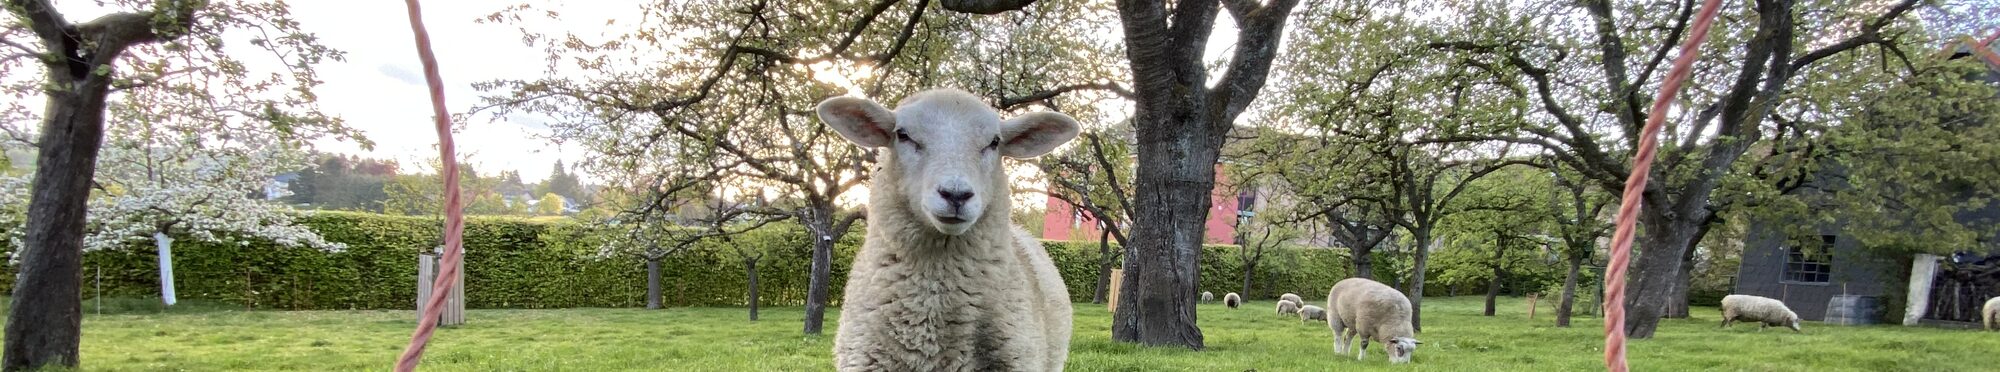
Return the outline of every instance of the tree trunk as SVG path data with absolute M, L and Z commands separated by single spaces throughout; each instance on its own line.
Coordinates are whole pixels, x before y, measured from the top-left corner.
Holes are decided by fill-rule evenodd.
M 1138 168 L 1136 173 L 1135 212 L 1132 234 L 1133 254 L 1126 256 L 1124 274 L 1127 279 L 1122 287 L 1112 329 L 1114 340 L 1160 346 L 1182 346 L 1198 350 L 1204 348 L 1203 335 L 1196 323 L 1196 298 L 1201 250 L 1209 210 L 1221 137 L 1208 123 L 1192 118 L 1167 118 L 1163 108 L 1149 106 L 1142 101 L 1139 108 L 1142 125 L 1138 127 Z
M 647 294 L 646 292 L 647 309 L 658 309 L 662 308 L 662 276 L 659 257 L 647 257 L 646 263 L 647 273 Z
M 1689 317 L 1689 294 L 1691 286 L 1691 276 L 1696 250 L 1691 247 L 1685 249 L 1685 251 L 1679 263 L 1669 296 L 1665 313 L 1665 318 L 1685 319 Z
M 1505 250 L 1504 242 L 1495 245 L 1495 253 L 1491 267 L 1493 271 L 1493 277 L 1489 282 L 1488 288 L 1485 299 L 1485 307 L 1483 315 L 1488 317 L 1495 316 L 1496 312 L 1496 301 L 1501 289 L 1506 276 L 1503 263 Z
M 1092 304 L 1102 304 L 1106 301 L 1115 257 L 1109 245 L 1109 230 L 1107 229 L 1101 233 L 1099 251 L 1097 277 L 1093 293 Z
M 1353 272 L 1352 277 L 1368 279 L 1373 280 L 1373 272 L 1372 251 L 1374 247 L 1350 247 L 1353 264 Z
M 170 307 L 178 302 L 175 290 L 171 251 L 173 239 L 164 232 L 155 232 L 152 237 L 156 241 L 162 300 L 165 305 Z
M 1564 289 L 1557 309 L 1556 320 L 1557 327 L 1569 327 L 1573 309 L 1577 280 L 1578 282 L 1583 256 L 1569 257 L 1567 274 L 1564 283 Z
M 1652 337 L 1671 297 L 1681 260 L 1688 242 L 1692 237 L 1699 219 L 1685 219 L 1691 214 L 1699 211 L 1660 211 L 1655 203 L 1646 203 L 1640 217 L 1645 233 L 1640 235 L 1634 248 L 1646 248 L 1644 252 L 1637 252 L 1638 256 L 1630 270 L 1632 274 L 1625 285 L 1628 298 L 1625 304 L 1626 318 L 1625 329 L 1629 338 L 1640 339 Z M 1667 216 L 1683 216 L 1679 218 L 1672 218 Z
M 746 270 L 747 284 L 747 294 L 749 313 L 749 320 L 754 321 L 758 320 L 759 316 L 760 295 L 759 290 L 759 278 L 757 268 L 758 259 L 744 259 Z
M 1412 331 L 1421 332 L 1421 318 L 1423 293 L 1426 275 L 1428 254 L 1432 247 L 1433 243 L 1428 227 L 1414 230 L 1415 245 L 1416 249 L 1413 266 L 1413 272 L 1409 283 L 1408 296 L 1411 302 L 1411 315 Z
M 1255 269 L 1261 258 L 1261 248 L 1255 255 L 1247 255 L 1243 257 L 1243 263 L 1242 286 L 1240 294 L 1243 298 L 1247 299 L 1255 297 L 1251 293 L 1255 276 Z M 1248 249 L 1245 247 L 1239 246 L 1239 249 Z
M 20 253 L 20 261 L 5 334 L 3 369 L 11 371 L 58 365 L 75 368 L 78 361 L 81 327 L 81 256 L 87 203 L 104 129 L 103 122 L 108 81 L 65 76 L 52 72 L 47 97 L 35 172 Z
M 809 282 L 803 332 L 808 335 L 821 335 L 829 295 L 831 258 L 831 253 L 836 237 L 832 235 L 831 218 L 833 209 L 829 206 L 824 206 L 813 213 L 819 216 L 807 221 L 809 231 L 814 232 Z

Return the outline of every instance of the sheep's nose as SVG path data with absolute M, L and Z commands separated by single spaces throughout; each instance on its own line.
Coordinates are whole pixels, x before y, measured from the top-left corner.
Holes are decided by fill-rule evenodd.
M 966 190 L 960 190 L 938 189 L 939 195 L 951 205 L 955 209 L 961 207 L 969 200 L 973 197 L 973 192 Z

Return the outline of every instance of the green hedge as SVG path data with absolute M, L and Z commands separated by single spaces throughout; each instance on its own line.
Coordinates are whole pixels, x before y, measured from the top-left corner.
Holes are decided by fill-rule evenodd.
M 287 309 L 411 309 L 414 299 L 417 252 L 437 245 L 437 219 L 343 212 L 321 212 L 301 220 L 329 240 L 348 244 L 347 251 L 332 253 L 303 248 L 283 248 L 255 239 L 219 244 L 180 239 L 175 245 L 176 286 L 182 298 L 229 301 L 256 308 Z M 645 288 L 644 261 L 628 256 L 599 257 L 600 238 L 576 223 L 476 217 L 468 219 L 465 239 L 468 307 L 483 308 L 643 307 Z M 759 264 L 761 302 L 773 306 L 792 306 L 804 303 L 810 254 L 809 238 L 797 225 L 776 225 L 726 241 L 710 241 L 662 261 L 666 306 L 740 306 L 746 302 L 744 266 L 727 244 L 758 244 L 768 253 Z M 1275 298 L 1279 293 L 1290 292 L 1313 297 L 1347 274 L 1348 266 L 1344 250 L 1281 248 L 1267 250 L 1248 298 Z M 85 297 L 157 297 L 156 253 L 150 244 L 135 243 L 128 249 L 91 252 L 84 257 Z M 1095 284 L 1097 245 L 1093 242 L 1044 241 L 1069 287 L 1073 301 L 1089 301 Z M 1219 293 L 1240 291 L 1243 267 L 1235 246 L 1206 245 L 1201 272 L 1201 289 Z M 836 243 L 831 292 L 836 306 L 855 250 L 863 234 L 859 227 Z M 0 290 L 11 291 L 12 270 L 9 266 Z

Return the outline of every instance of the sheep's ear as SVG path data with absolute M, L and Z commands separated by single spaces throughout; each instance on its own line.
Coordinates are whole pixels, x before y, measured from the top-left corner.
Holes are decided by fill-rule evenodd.
M 1052 112 L 1037 112 L 1018 116 L 1002 123 L 1002 139 L 1001 154 L 1009 157 L 1025 159 L 1039 156 L 1045 154 L 1077 137 L 1079 130 L 1079 125 L 1075 120 L 1064 114 Z
M 857 144 L 868 147 L 887 147 L 893 143 L 892 132 L 895 128 L 895 117 L 893 113 L 877 103 L 866 99 L 844 96 L 828 99 L 819 104 L 816 109 L 818 117 L 840 135 Z

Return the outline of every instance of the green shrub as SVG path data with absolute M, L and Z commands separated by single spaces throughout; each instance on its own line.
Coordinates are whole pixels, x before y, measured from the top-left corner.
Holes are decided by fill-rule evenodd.
M 347 212 L 320 212 L 300 220 L 328 239 L 349 245 L 342 253 L 283 247 L 251 238 L 216 245 L 183 238 L 175 245 L 176 287 L 182 299 L 224 302 L 266 309 L 409 309 L 415 301 L 416 255 L 438 246 L 439 219 Z M 482 308 L 643 307 L 646 263 L 635 256 L 600 256 L 599 248 L 606 238 L 578 222 L 496 217 L 473 217 L 467 219 L 465 240 L 468 307 Z M 747 303 L 743 260 L 730 248 L 736 244 L 752 244 L 767 254 L 759 264 L 760 303 L 769 306 L 795 306 L 805 303 L 811 247 L 803 228 L 793 224 L 776 224 L 729 240 L 713 239 L 662 260 L 663 301 L 666 306 L 740 306 Z M 1268 299 L 1287 292 L 1315 298 L 1347 273 L 1349 266 L 1345 250 L 1305 248 L 1271 248 L 1258 267 L 1249 299 Z M 156 253 L 150 244 L 134 244 L 124 249 L 89 252 L 84 259 L 85 297 L 132 298 L 158 296 Z M 1076 302 L 1090 301 L 1097 274 L 1097 243 L 1091 242 L 1043 241 Z M 1205 245 L 1200 276 L 1201 289 L 1221 293 L 1240 291 L 1243 265 L 1233 245 Z M 830 287 L 831 302 L 837 306 L 852 258 L 864 234 L 859 226 L 836 242 Z M 0 290 L 11 291 L 13 267 L 7 266 Z

